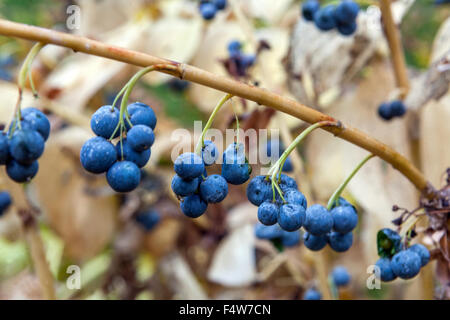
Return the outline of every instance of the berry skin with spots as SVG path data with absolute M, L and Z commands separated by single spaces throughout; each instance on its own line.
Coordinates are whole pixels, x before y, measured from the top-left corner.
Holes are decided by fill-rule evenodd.
M 281 174 L 281 180 L 279 184 L 280 187 L 283 192 L 287 192 L 289 188 L 290 189 L 298 189 L 297 183 L 296 182 L 293 178 L 288 176 L 284 174 Z
M 14 160 L 9 160 L 6 166 L 6 171 L 8 176 L 15 182 L 20 183 L 29 182 L 37 174 L 39 167 L 38 161 L 35 161 L 30 164 L 21 164 Z
M 345 267 L 341 266 L 337 266 L 332 270 L 331 275 L 332 279 L 334 283 L 337 287 L 345 286 L 349 284 L 350 283 L 351 277 L 348 271 Z
M 257 206 L 261 205 L 264 201 L 271 201 L 273 197 L 273 193 L 270 180 L 266 180 L 266 176 L 257 176 L 252 179 L 248 185 L 246 191 L 248 200 L 253 204 Z
M 295 189 L 289 189 L 284 195 L 284 197 L 287 203 L 291 203 L 303 206 L 306 210 L 307 206 L 307 201 L 305 196 L 299 191 Z
M 419 255 L 415 252 L 409 249 L 407 250 L 403 250 L 395 254 L 392 258 L 391 263 L 391 267 L 395 275 L 402 279 L 410 279 L 414 277 L 419 273 L 421 266 L 421 259 Z
M 261 204 L 258 209 L 258 220 L 263 224 L 268 226 L 273 225 L 277 222 L 278 215 L 279 211 L 279 207 L 276 204 L 269 201 L 266 201 Z
M 38 109 L 30 107 L 31 108 L 26 108 L 21 111 L 22 120 L 21 121 L 22 128 L 37 131 L 43 138 L 45 142 L 48 138 L 50 133 L 50 123 L 46 115 Z
M 45 142 L 41 135 L 36 131 L 25 129 L 20 130 L 16 130 L 13 135 L 9 142 L 9 152 L 12 157 L 17 161 L 22 164 L 29 164 L 38 159 L 42 155 L 45 146 Z
M 201 153 L 203 161 L 206 166 L 209 166 L 215 163 L 219 155 L 219 153 L 216 146 L 213 142 L 209 140 L 205 140 L 202 149 Z
M 150 148 L 153 144 L 155 140 L 155 136 L 152 129 L 147 126 L 138 124 L 140 125 L 134 125 L 127 133 L 127 140 L 130 145 L 135 151 L 140 152 L 144 151 Z
M 127 106 L 127 111 L 129 115 L 130 122 L 134 125 L 144 125 L 149 127 L 154 131 L 157 123 L 157 119 L 153 109 L 149 106 L 143 103 L 139 102 L 135 102 Z M 128 121 L 125 118 L 125 123 L 128 129 L 130 129 Z
M 315 236 L 308 232 L 305 232 L 303 236 L 303 241 L 305 245 L 309 250 L 314 251 L 318 251 L 322 249 L 327 245 L 328 239 L 327 235 L 325 235 Z
M 309 21 L 313 21 L 314 19 L 314 15 L 320 8 L 320 3 L 316 0 L 309 0 L 305 2 L 304 2 L 301 8 L 302 15 L 305 20 Z
M 83 145 L 80 152 L 80 160 L 83 167 L 87 171 L 92 173 L 97 174 L 105 172 L 116 162 L 117 158 L 117 153 L 115 147 L 108 141 L 104 138 L 100 137 L 95 137 L 86 141 Z
M 107 172 L 106 177 L 108 183 L 114 191 L 119 192 L 129 192 L 137 188 L 140 182 L 141 176 L 140 170 L 136 164 L 130 161 L 119 161 L 114 163 L 111 167 Z
M 336 232 L 331 232 L 328 236 L 328 243 L 329 245 L 334 251 L 339 252 L 344 252 L 351 248 L 351 247 L 353 243 L 353 235 L 351 232 L 344 234 L 343 234 Z
M 203 178 L 196 178 L 191 180 L 187 180 L 183 179 L 176 174 L 175 174 L 172 180 L 171 186 L 172 190 L 176 195 L 181 197 L 188 196 L 195 193 L 198 189 L 200 181 Z
M 290 231 L 294 231 L 299 229 L 303 225 L 305 218 L 305 210 L 302 206 L 294 204 L 283 204 L 280 208 L 278 215 L 278 223 L 283 230 Z
M 356 212 L 352 206 L 339 206 L 331 210 L 331 215 L 333 219 L 333 230 L 342 233 L 347 233 L 352 231 L 356 226 L 358 222 L 358 216 Z
M 227 181 L 220 175 L 214 174 L 209 176 L 204 180 L 200 184 L 200 195 L 202 199 L 209 203 L 218 203 L 225 199 L 228 193 L 228 186 Z
M 121 144 L 119 140 L 116 145 L 116 154 L 117 160 L 122 161 L 120 160 L 130 161 L 136 164 L 140 168 L 144 167 L 150 159 L 151 153 L 151 149 L 143 150 L 145 151 L 139 152 L 135 151 L 128 142 L 128 139 L 123 139 Z M 122 157 L 123 154 L 123 159 Z
M 188 196 L 183 199 L 180 204 L 180 207 L 184 215 L 185 215 L 190 218 L 198 218 L 206 211 L 208 203 L 205 201 L 197 194 L 193 194 L 193 195 Z
M 393 271 L 391 265 L 391 260 L 387 258 L 379 258 L 375 264 L 380 270 L 380 279 L 385 282 L 393 281 L 393 280 L 397 278 L 397 277 Z
M 308 232 L 314 235 L 322 235 L 326 234 L 330 232 L 333 226 L 333 218 L 328 210 L 323 206 L 318 204 L 314 204 L 306 209 L 306 217 L 304 227 Z
M 193 153 L 183 153 L 177 157 L 174 163 L 174 171 L 182 178 L 187 180 L 196 178 L 202 175 L 205 170 L 204 164 L 201 158 L 197 155 Z
M 421 267 L 423 267 L 428 264 L 428 263 L 430 260 L 430 253 L 429 251 L 424 245 L 420 244 L 415 244 L 408 248 L 408 249 L 418 254 L 421 259 Z
M 120 116 L 120 111 L 116 108 L 112 108 L 109 104 L 101 107 L 92 115 L 90 124 L 93 132 L 98 136 L 108 139 L 112 136 L 119 122 Z M 120 133 L 118 129 L 114 135 L 114 138 L 118 137 Z

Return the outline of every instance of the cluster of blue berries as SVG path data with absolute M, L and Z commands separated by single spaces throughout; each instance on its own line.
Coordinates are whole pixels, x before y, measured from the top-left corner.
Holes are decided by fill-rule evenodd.
M 228 183 L 235 185 L 239 185 L 244 183 L 248 180 L 251 173 L 251 167 L 246 159 L 244 147 L 243 143 L 232 143 L 224 150 L 221 175 L 215 174 L 208 177 L 206 167 L 214 164 L 218 158 L 219 153 L 214 143 L 207 139 L 203 144 L 200 155 L 193 153 L 183 153 L 174 161 L 174 167 L 175 175 L 172 180 L 171 187 L 174 193 L 181 199 L 180 206 L 183 213 L 190 218 L 196 218 L 202 215 L 206 211 L 208 203 L 218 203 L 225 199 L 228 193 Z
M 2 216 L 10 206 L 12 204 L 12 200 L 9 192 L 5 191 L 1 191 L 3 192 L 0 192 L 0 216 Z
M 232 40 L 228 45 L 227 49 L 229 56 L 229 63 L 230 67 L 229 68 L 232 72 L 237 74 L 237 76 L 242 77 L 246 76 L 248 68 L 254 65 L 256 61 L 256 55 L 252 54 L 247 54 L 243 53 L 242 48 L 242 43 L 236 40 Z
M 21 111 L 20 119 L 15 119 L 11 125 L 9 131 L 0 133 L 0 165 L 6 165 L 6 171 L 8 176 L 14 181 L 20 183 L 28 182 L 37 174 L 39 167 L 38 160 L 43 153 L 45 146 L 45 142 L 48 138 L 50 133 L 50 123 L 45 114 L 36 108 L 26 108 Z
M 337 5 L 327 5 L 321 8 L 318 0 L 307 0 L 302 6 L 302 15 L 306 21 L 313 21 L 318 28 L 323 31 L 328 31 L 335 29 L 341 34 L 345 36 L 351 35 L 356 31 L 357 27 L 356 19 L 359 12 L 359 5 L 355 2 L 351 0 L 343 0 Z
M 125 123 L 125 133 L 121 130 L 120 112 L 117 108 L 107 105 L 101 107 L 91 116 L 91 128 L 97 136 L 86 141 L 82 147 L 80 153 L 80 158 L 82 166 L 89 172 L 96 174 L 106 173 L 107 182 L 115 192 L 128 192 L 133 190 L 139 185 L 141 178 L 140 168 L 144 167 L 150 158 L 151 152 L 151 147 L 155 140 L 154 131 L 157 120 L 154 111 L 147 105 L 139 102 L 135 102 L 127 106 L 127 111 L 129 119 L 122 119 Z M 111 141 L 119 137 L 119 140 L 114 147 Z M 126 133 L 125 138 L 120 134 Z
M 276 139 L 271 139 L 271 140 L 267 142 L 266 148 L 267 156 L 268 157 L 270 158 L 271 162 L 276 162 L 284 151 L 285 150 L 283 144 L 280 140 Z M 288 156 L 285 161 L 283 166 L 282 171 L 285 172 L 289 173 L 293 171 L 293 165 L 290 157 Z M 274 153 L 273 150 L 275 150 L 279 153 Z
M 154 228 L 158 225 L 161 219 L 160 215 L 157 211 L 153 210 L 148 210 L 140 212 L 135 216 L 135 221 L 147 232 L 151 231 Z
M 414 277 L 419 273 L 421 268 L 425 266 L 430 260 L 430 253 L 428 249 L 421 244 L 415 244 L 406 249 L 402 247 L 400 234 L 390 229 L 384 229 L 380 231 L 386 235 L 385 239 L 379 244 L 385 248 L 383 249 L 389 249 L 388 251 L 379 249 L 379 253 L 382 252 L 380 259 L 376 262 L 375 266 L 379 267 L 381 280 L 387 282 L 394 280 L 398 277 L 402 279 L 410 279 Z
M 293 231 L 288 231 L 284 230 L 278 225 L 272 225 L 268 226 L 260 223 L 255 224 L 255 236 L 260 239 L 269 240 L 277 244 L 281 244 L 284 247 L 292 247 L 296 246 L 300 243 L 301 239 L 301 235 L 299 230 Z
M 337 266 L 330 272 L 330 277 L 336 287 L 342 287 L 346 286 L 350 283 L 351 279 L 351 276 L 348 271 L 344 266 Z
M 387 121 L 391 120 L 393 118 L 398 117 L 402 117 L 406 112 L 406 107 L 403 102 L 404 101 L 398 100 L 394 100 L 394 101 L 382 103 L 378 108 L 378 113 L 381 118 Z
M 223 10 L 226 8 L 227 4 L 227 0 L 201 0 L 200 2 L 199 9 L 200 13 L 205 20 L 212 20 L 215 16 L 218 11 Z

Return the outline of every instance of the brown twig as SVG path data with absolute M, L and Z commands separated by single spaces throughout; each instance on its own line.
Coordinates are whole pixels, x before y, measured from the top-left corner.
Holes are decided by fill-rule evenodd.
M 0 19 L 0 35 L 21 38 L 44 43 L 49 43 L 70 48 L 74 50 L 127 63 L 145 67 L 157 64 L 174 64 L 181 70 L 180 78 L 241 97 L 273 108 L 291 115 L 312 124 L 321 121 L 334 119 L 329 116 L 295 101 L 260 88 L 233 80 L 222 76 L 216 75 L 195 67 L 159 58 L 146 54 L 110 45 L 83 37 L 77 36 L 43 28 L 22 24 Z M 419 170 L 403 156 L 385 144 L 371 137 L 357 129 L 346 126 L 340 128 L 334 127 L 322 128 L 352 143 L 361 147 L 385 160 L 398 170 L 415 185 L 418 189 L 429 197 L 434 197 L 434 190 Z M 162 71 L 170 74 L 174 72 Z

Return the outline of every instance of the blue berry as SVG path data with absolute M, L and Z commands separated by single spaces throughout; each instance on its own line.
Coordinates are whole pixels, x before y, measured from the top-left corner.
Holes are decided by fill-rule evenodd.
M 290 157 L 287 157 L 285 162 L 284 163 L 282 170 L 284 172 L 288 172 L 288 173 L 293 171 L 293 165 Z
M 202 149 L 202 153 L 201 153 L 203 161 L 206 166 L 209 166 L 215 163 L 219 155 L 219 153 L 216 146 L 213 142 L 209 140 L 204 140 L 204 145 Z
M 242 47 L 242 46 L 241 42 L 237 41 L 238 40 L 234 40 L 229 43 L 227 48 L 228 52 L 231 57 L 235 57 L 239 55 L 240 55 Z
M 308 289 L 305 293 L 303 299 L 306 300 L 321 300 L 322 298 L 322 296 L 320 292 L 314 289 Z
M 311 250 L 314 251 L 318 251 L 325 247 L 328 241 L 327 235 L 323 235 L 317 236 L 313 235 L 308 232 L 305 232 L 303 236 L 303 241 L 306 247 Z
M 149 210 L 151 211 L 142 212 L 137 214 L 135 218 L 135 219 L 146 231 L 150 231 L 151 230 L 159 223 L 161 219 L 159 214 L 158 212 L 154 210 Z
M 149 149 L 139 152 L 135 151 L 131 146 L 128 141 L 128 139 L 123 139 L 121 144 L 119 140 L 116 145 L 116 156 L 119 161 L 122 160 L 130 161 L 136 164 L 140 168 L 144 167 L 147 163 L 150 158 L 151 154 L 151 150 Z
M 244 69 L 244 70 L 254 65 L 256 61 L 256 56 L 252 54 L 248 55 L 241 55 L 240 59 L 238 61 L 238 67 L 240 67 Z
M 153 131 L 150 127 L 143 125 L 138 124 L 133 126 L 127 133 L 127 140 L 130 145 L 135 151 L 140 152 L 149 149 L 153 145 L 155 138 Z
M 255 236 L 260 239 L 265 239 L 267 240 L 274 239 L 282 237 L 283 233 L 283 230 L 277 225 L 275 225 L 267 226 L 260 223 L 255 224 Z
M 303 225 L 305 218 L 305 209 L 301 205 L 291 204 L 283 204 L 280 208 L 278 215 L 278 223 L 283 230 L 290 231 L 294 231 L 299 229 Z
M 430 258 L 430 253 L 429 251 L 424 245 L 420 244 L 415 244 L 408 248 L 408 249 L 418 254 L 421 259 L 421 267 L 424 267 L 429 262 Z
M 213 0 L 214 5 L 215 5 L 218 10 L 222 10 L 226 8 L 227 4 L 227 0 Z
M 388 282 L 393 280 L 397 277 L 394 273 L 391 266 L 391 260 L 387 258 L 379 258 L 375 264 L 380 270 L 380 279 L 383 281 Z
M 93 131 L 96 135 L 108 139 L 112 136 L 119 122 L 120 116 L 120 111 L 116 108 L 112 109 L 112 106 L 106 105 L 101 107 L 92 115 L 90 124 Z M 118 137 L 120 133 L 118 129 L 114 135 L 114 138 Z
M 228 146 L 223 155 L 222 173 L 221 173 L 228 183 L 232 184 L 237 185 L 241 184 L 245 182 L 249 179 L 251 172 L 251 166 L 247 162 L 245 156 L 243 145 L 234 143 Z
M 352 246 L 353 240 L 353 235 L 351 232 L 343 234 L 336 232 L 331 232 L 328 237 L 328 242 L 330 246 L 334 251 L 339 252 L 343 252 L 348 250 Z
M 80 159 L 81 163 L 85 170 L 89 172 L 97 174 L 105 172 L 116 162 L 117 158 L 117 153 L 115 147 L 108 141 L 102 137 L 95 137 L 86 141 L 83 145 L 80 152 Z
M 6 134 L 2 132 L 0 132 L 0 165 L 2 165 L 6 164 L 9 159 L 10 155 L 9 154 L 9 147 L 8 138 Z
M 174 193 L 177 195 L 182 197 L 190 195 L 196 192 L 198 189 L 200 181 L 201 178 L 196 178 L 191 180 L 187 180 L 183 179 L 176 174 L 175 174 L 172 180 L 171 187 Z
M 217 10 L 216 6 L 213 3 L 207 2 L 200 4 L 200 12 L 202 16 L 205 20 L 210 20 L 214 18 L 216 14 Z
M 337 21 L 341 23 L 348 24 L 355 22 L 357 16 L 359 11 L 359 5 L 355 2 L 351 0 L 344 0 L 340 3 L 339 3 L 335 9 L 334 16 Z
M 395 275 L 403 279 L 410 279 L 414 277 L 419 273 L 421 266 L 421 259 L 419 255 L 415 252 L 409 249 L 405 250 L 399 252 L 392 257 L 391 263 L 391 267 Z
M 287 192 L 290 189 L 298 189 L 297 183 L 296 182 L 293 178 L 288 176 L 284 174 L 281 174 L 281 180 L 279 184 L 280 187 L 283 192 Z
M 44 150 L 45 142 L 41 135 L 36 131 L 24 129 L 22 130 L 16 130 L 13 135 L 10 141 L 9 146 L 9 151 L 12 157 L 17 161 L 23 164 L 29 164 L 34 161 L 38 159 L 42 154 Z
M 205 202 L 198 194 L 194 194 L 184 198 L 181 202 L 180 206 L 183 213 L 188 217 L 192 218 L 196 218 L 200 216 L 206 211 L 207 207 L 207 202 Z
M 314 20 L 315 24 L 320 30 L 324 31 L 328 31 L 333 29 L 336 25 L 336 23 L 334 15 L 334 6 L 330 5 L 329 5 L 319 9 L 314 15 Z
M 14 160 L 10 160 L 6 166 L 6 171 L 9 177 L 14 181 L 20 183 L 29 182 L 37 174 L 39 167 L 38 161 L 35 161 L 30 164 L 21 164 Z
M 328 210 L 323 206 L 318 204 L 314 204 L 306 209 L 306 217 L 304 227 L 308 232 L 314 235 L 323 235 L 331 231 L 333 224 L 333 218 Z
M 9 192 L 5 191 L 1 191 L 3 192 L 0 192 L 0 215 L 1 215 L 8 209 L 12 202 L 12 200 Z
M 228 185 L 226 180 L 222 176 L 217 174 L 213 174 L 205 179 L 200 184 L 200 195 L 206 202 L 211 203 L 218 203 L 222 201 L 227 196 L 228 192 Z
M 279 209 L 278 205 L 269 201 L 266 201 L 261 204 L 258 209 L 258 218 L 261 223 L 268 226 L 270 225 L 274 225 L 277 221 L 277 220 Z
M 270 180 L 266 180 L 266 176 L 259 175 L 253 178 L 248 185 L 246 191 L 248 200 L 253 204 L 257 206 L 261 205 L 264 201 L 270 201 L 273 197 L 273 193 Z
M 320 3 L 316 0 L 308 0 L 302 4 L 301 10 L 303 18 L 308 21 L 313 21 L 314 19 L 314 14 L 318 11 L 320 7 Z
M 287 203 L 291 203 L 303 206 L 306 210 L 307 206 L 307 201 L 305 196 L 299 191 L 295 189 L 289 189 L 284 195 L 284 197 Z
M 135 189 L 139 185 L 141 177 L 141 173 L 140 170 L 136 164 L 130 161 L 118 161 L 111 166 L 106 175 L 107 180 L 112 189 L 118 192 L 129 192 Z
M 139 102 L 135 102 L 127 106 L 127 111 L 129 116 L 130 122 L 134 125 L 132 126 L 139 125 L 145 125 L 149 127 L 154 131 L 157 123 L 157 119 L 153 109 L 149 106 L 143 103 Z M 126 119 L 125 122 L 127 129 L 129 129 L 129 125 Z
M 21 123 L 23 129 L 28 129 L 36 131 L 43 137 L 44 141 L 48 139 L 50 132 L 50 123 L 48 119 L 44 113 L 39 110 L 35 108 L 29 107 L 31 108 L 26 108 L 21 111 L 22 120 Z
M 395 100 L 390 103 L 390 107 L 391 111 L 393 117 L 399 117 L 403 116 L 406 112 L 406 108 L 404 104 L 401 100 Z
M 378 109 L 378 113 L 381 118 L 387 121 L 392 119 L 393 118 L 393 114 L 389 103 L 383 103 L 379 105 Z
M 285 247 L 293 247 L 299 244 L 300 242 L 300 233 L 299 231 L 287 232 L 289 231 L 284 231 L 281 238 L 282 245 Z
M 333 219 L 333 230 L 342 233 L 346 233 L 352 231 L 356 226 L 358 222 L 358 216 L 355 210 L 350 206 L 339 206 L 331 210 L 331 215 Z
M 334 283 L 337 287 L 344 286 L 348 285 L 350 283 L 351 277 L 349 273 L 345 267 L 341 266 L 337 266 L 332 270 L 331 275 L 332 279 Z
M 337 29 L 340 34 L 345 36 L 349 36 L 355 33 L 357 26 L 356 22 L 344 23 L 338 22 L 336 26 Z
M 205 167 L 203 162 L 201 158 L 197 155 L 193 153 L 183 153 L 177 157 L 174 163 L 174 170 L 181 178 L 186 179 L 193 179 L 199 177 L 205 171 Z

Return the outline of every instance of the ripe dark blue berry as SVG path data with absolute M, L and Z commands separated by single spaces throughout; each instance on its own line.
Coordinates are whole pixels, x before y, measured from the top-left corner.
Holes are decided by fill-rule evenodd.
M 346 233 L 352 231 L 356 226 L 358 222 L 358 216 L 356 212 L 352 206 L 339 206 L 331 210 L 331 215 L 333 219 L 333 230 L 342 233 Z
M 183 153 L 177 157 L 174 163 L 174 170 L 181 178 L 186 179 L 193 179 L 199 177 L 205 171 L 205 167 L 203 162 L 201 158 L 197 155 L 193 153 Z
M 355 2 L 351 0 L 343 0 L 336 6 L 334 14 L 336 20 L 341 23 L 345 24 L 349 24 L 350 23 L 355 22 L 356 19 L 359 11 L 359 5 Z
M 7 133 L 0 132 L 0 165 L 6 164 L 9 158 L 9 147 L 8 138 L 6 134 Z
M 378 109 L 378 113 L 381 118 L 387 121 L 392 119 L 393 117 L 392 111 L 389 103 L 383 103 L 379 105 Z
M 219 153 L 216 146 L 213 142 L 209 140 L 205 140 L 202 149 L 201 153 L 203 161 L 206 166 L 209 166 L 215 163 L 219 155 Z
M 378 267 L 380 271 L 380 279 L 383 281 L 388 282 L 393 280 L 397 278 L 397 277 L 393 271 L 391 265 L 391 260 L 387 258 L 379 258 L 375 264 Z
M 261 205 L 264 201 L 272 201 L 273 193 L 270 180 L 266 180 L 266 176 L 257 176 L 253 178 L 250 182 L 247 187 L 247 192 L 246 190 L 248 200 L 253 204 L 257 206 Z
M 144 125 L 150 127 L 153 131 L 155 128 L 157 123 L 157 119 L 153 109 L 149 106 L 143 103 L 139 102 L 135 102 L 127 106 L 127 110 L 130 120 L 133 126 L 138 125 Z M 125 124 L 129 130 L 129 126 L 128 121 L 125 120 Z
M 287 232 L 289 231 L 284 231 L 281 238 L 282 245 L 285 247 L 293 247 L 299 244 L 301 236 L 299 231 Z
M 353 243 L 353 235 L 351 232 L 344 234 L 343 234 L 336 232 L 331 232 L 328 237 L 328 242 L 330 246 L 334 251 L 339 252 L 343 252 L 349 250 Z
M 266 201 L 261 204 L 258 209 L 258 220 L 263 224 L 268 226 L 273 225 L 277 222 L 278 215 L 279 211 L 279 209 L 278 205 L 269 201 Z
M 144 167 L 147 163 L 150 158 L 151 154 L 151 149 L 148 149 L 141 152 L 136 151 L 132 148 L 127 139 L 123 139 L 121 144 L 119 140 L 116 145 L 116 156 L 118 160 L 130 161 L 136 164 L 140 168 Z
M 9 177 L 14 181 L 20 183 L 29 182 L 37 174 L 39 167 L 38 161 L 35 161 L 30 164 L 21 164 L 14 160 L 9 160 L 6 166 L 6 171 Z
M 418 254 L 421 259 L 421 267 L 423 267 L 429 262 L 430 258 L 430 253 L 429 251 L 424 245 L 420 244 L 414 244 L 408 249 Z
M 401 100 L 395 100 L 390 103 L 390 107 L 391 111 L 393 117 L 399 117 L 403 116 L 406 112 L 406 108 L 404 104 Z
M 146 231 L 150 231 L 151 230 L 159 223 L 161 219 L 159 214 L 157 211 L 153 210 L 148 210 L 150 211 L 141 212 L 136 215 L 135 219 Z
M 249 179 L 251 172 L 251 166 L 247 162 L 245 157 L 244 148 L 242 144 L 233 143 L 228 146 L 223 155 L 222 173 L 221 173 L 228 183 L 232 184 L 237 185 L 241 184 L 245 182 Z
M 391 263 L 391 267 L 395 275 L 403 279 L 410 279 L 414 277 L 419 273 L 421 266 L 421 259 L 419 255 L 415 252 L 409 249 L 405 250 L 399 252 L 392 257 Z
M 227 196 L 228 192 L 228 186 L 227 181 L 220 175 L 214 174 L 209 176 L 204 180 L 200 183 L 200 195 L 206 202 L 211 203 L 217 203 L 222 201 Z
M 328 210 L 323 206 L 318 204 L 314 204 L 306 209 L 306 218 L 304 224 L 304 228 L 310 233 L 314 235 L 323 235 L 331 231 L 333 224 L 333 218 Z
M 283 192 L 287 192 L 289 188 L 290 189 L 298 189 L 297 183 L 296 182 L 293 178 L 288 176 L 284 174 L 281 174 L 281 180 L 279 184 L 280 187 Z
M 311 288 L 306 291 L 303 298 L 305 300 L 321 300 L 322 296 L 320 292 L 316 290 Z
M 345 36 L 349 36 L 355 33 L 357 26 L 356 22 L 352 21 L 354 22 L 346 23 L 338 22 L 336 26 L 337 29 L 340 34 Z
M 212 3 L 208 2 L 203 2 L 205 3 L 201 3 L 199 9 L 202 16 L 205 20 L 210 20 L 214 18 L 217 12 L 217 10 L 216 6 Z
M 130 161 L 118 161 L 111 166 L 107 172 L 106 176 L 108 183 L 111 187 L 111 188 L 117 192 L 129 192 L 135 189 L 139 185 L 141 177 L 141 173 L 140 170 L 136 164 Z
M 311 250 L 314 251 L 318 251 L 325 247 L 328 241 L 328 239 L 327 235 L 323 235 L 317 236 L 313 235 L 308 232 L 305 232 L 303 236 L 303 241 L 306 247 Z
M 23 164 L 29 164 L 34 161 L 38 159 L 43 153 L 45 144 L 44 140 L 40 134 L 36 131 L 25 129 L 21 130 L 16 130 L 13 135 L 10 141 L 9 146 L 9 151 L 12 157 L 17 161 Z
M 301 8 L 302 15 L 305 20 L 309 21 L 313 21 L 314 19 L 314 14 L 318 11 L 320 7 L 320 3 L 316 0 L 309 0 L 305 2 L 304 2 Z
M 175 174 L 172 180 L 171 187 L 174 193 L 177 195 L 182 197 L 190 195 L 196 192 L 198 189 L 200 181 L 201 178 L 197 178 L 189 180 L 187 180 L 183 179 L 176 174 Z
M 226 8 L 227 4 L 227 0 L 213 0 L 214 5 L 215 5 L 218 10 L 222 10 Z
M 196 218 L 200 216 L 206 211 L 207 207 L 207 202 L 202 199 L 198 194 L 194 194 L 184 198 L 181 202 L 180 206 L 183 213 L 188 217 L 192 218 Z
M 95 137 L 86 141 L 83 145 L 80 152 L 80 159 L 81 163 L 85 170 L 89 172 L 97 174 L 105 172 L 116 162 L 117 158 L 117 153 L 115 147 L 108 141 L 102 137 Z
M 302 205 L 290 204 L 283 204 L 280 208 L 278 215 L 278 223 L 281 228 L 287 231 L 294 231 L 299 229 L 303 225 L 305 218 L 305 210 Z
M 291 203 L 303 206 L 306 210 L 307 206 L 307 201 L 305 196 L 299 191 L 295 189 L 289 189 L 284 195 L 284 199 L 285 199 L 287 203 Z
M 50 133 L 50 123 L 48 119 L 44 113 L 39 110 L 35 108 L 29 107 L 31 108 L 26 108 L 21 111 L 22 118 L 21 123 L 23 129 L 27 129 L 37 131 L 43 138 L 45 142 L 48 138 Z
M 235 57 L 239 55 L 241 52 L 242 45 L 241 42 L 237 41 L 238 40 L 234 40 L 229 43 L 227 48 L 228 52 L 231 57 Z
M 133 126 L 127 133 L 127 140 L 130 145 L 135 151 L 140 152 L 149 149 L 153 145 L 155 138 L 153 131 L 149 126 L 139 124 Z
M 3 192 L 0 192 L 0 215 L 1 215 L 8 209 L 12 202 L 12 200 L 9 192 L 5 191 L 1 191 Z
M 345 267 L 341 266 L 337 266 L 332 270 L 331 275 L 332 279 L 334 283 L 337 287 L 344 286 L 348 285 L 350 283 L 351 277 L 349 273 Z
M 319 9 L 314 15 L 314 20 L 315 24 L 320 30 L 324 31 L 328 31 L 333 29 L 336 25 L 336 21 L 334 15 L 334 7 L 333 5 L 329 5 Z
M 106 105 L 101 107 L 92 115 L 90 124 L 92 129 L 95 134 L 104 138 L 107 139 L 111 138 L 112 134 L 113 134 L 119 122 L 120 116 L 120 111 L 116 108 L 112 109 L 111 105 Z M 114 138 L 119 136 L 121 130 L 117 130 L 114 136 Z

